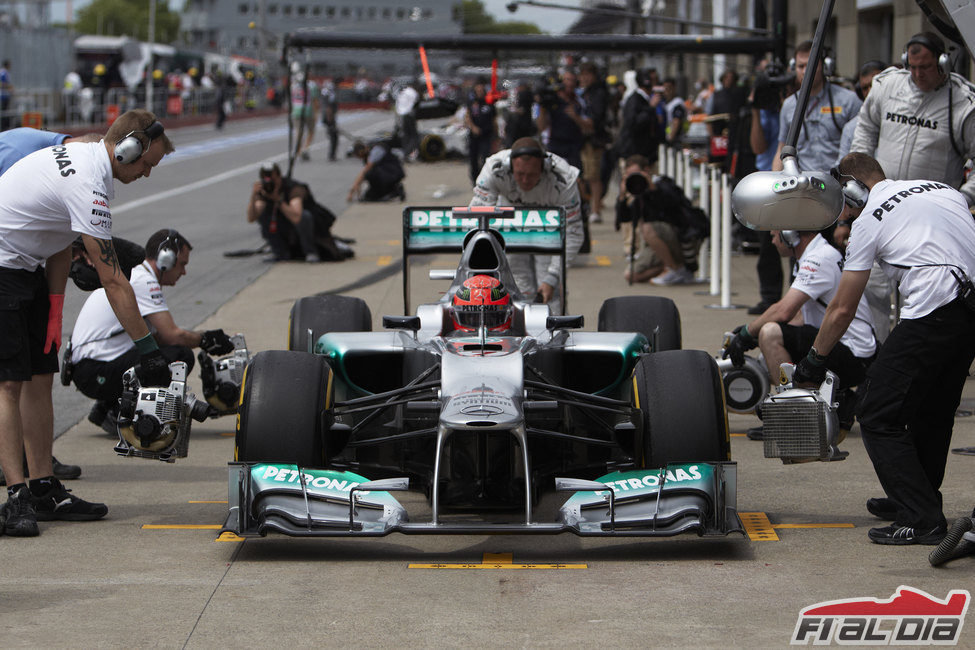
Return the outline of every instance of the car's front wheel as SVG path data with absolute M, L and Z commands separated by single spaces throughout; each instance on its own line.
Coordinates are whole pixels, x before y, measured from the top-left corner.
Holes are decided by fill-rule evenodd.
M 634 401 L 643 414 L 643 438 L 636 441 L 635 450 L 638 461 L 644 468 L 660 468 L 669 463 L 727 461 L 730 457 L 730 446 L 720 373 L 715 362 L 706 352 L 693 350 L 673 350 L 643 356 L 637 363 L 634 373 Z
M 287 463 L 312 468 L 324 467 L 328 461 L 326 441 L 333 398 L 332 371 L 324 357 L 301 352 L 287 351 L 267 351 L 256 354 L 246 368 L 238 413 L 235 447 L 235 461 Z
M 657 296 L 625 296 L 606 299 L 601 306 L 598 316 L 598 332 L 640 332 L 652 343 L 656 340 L 657 344 L 652 351 L 679 350 L 682 346 L 681 323 L 677 305 L 670 299 Z
M 372 331 L 372 316 L 368 306 L 361 298 L 338 295 L 305 296 L 295 302 L 290 312 L 288 349 L 293 351 L 312 352 L 315 343 L 322 334 L 330 332 L 357 332 Z

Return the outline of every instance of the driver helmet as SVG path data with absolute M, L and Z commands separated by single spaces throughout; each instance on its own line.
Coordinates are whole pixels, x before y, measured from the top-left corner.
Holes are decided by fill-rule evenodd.
M 491 331 L 505 330 L 510 328 L 512 313 L 511 297 L 498 279 L 487 275 L 476 275 L 464 281 L 462 285 L 455 293 L 452 300 L 451 314 L 456 329 L 462 331 L 475 331 L 482 324 Z

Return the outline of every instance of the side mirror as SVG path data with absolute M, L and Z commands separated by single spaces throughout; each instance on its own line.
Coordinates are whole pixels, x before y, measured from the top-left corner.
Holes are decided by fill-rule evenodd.
M 546 330 L 565 329 L 578 329 L 584 327 L 584 317 L 581 315 L 572 315 L 568 316 L 549 316 L 546 320 Z
M 382 320 L 383 327 L 387 329 L 405 329 L 414 332 L 418 331 L 421 326 L 421 319 L 417 316 L 395 316 L 385 315 Z

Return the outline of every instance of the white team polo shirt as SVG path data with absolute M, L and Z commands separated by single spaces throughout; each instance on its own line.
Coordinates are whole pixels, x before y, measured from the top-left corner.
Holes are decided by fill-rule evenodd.
M 36 151 L 18 161 L 0 177 L 0 267 L 33 271 L 44 264 L 48 258 L 66 248 L 82 233 L 101 239 L 111 239 L 112 223 L 109 201 L 114 195 L 113 179 L 109 155 L 102 140 L 98 143 L 74 143 L 57 145 Z
M 109 302 L 104 288 L 93 291 L 84 304 L 78 316 L 72 335 L 72 360 L 76 362 L 86 358 L 98 361 L 112 361 L 132 348 L 134 344 L 118 320 Z M 134 291 L 140 313 L 144 317 L 157 312 L 168 311 L 168 306 L 163 295 L 160 283 L 148 263 L 144 262 L 132 270 L 130 282 Z M 155 331 L 147 321 L 151 333 L 155 335 Z
M 821 327 L 827 306 L 835 295 L 841 276 L 843 262 L 841 253 L 827 242 L 821 235 L 817 235 L 809 243 L 797 263 L 796 278 L 790 287 L 800 291 L 811 298 L 801 307 L 804 323 L 817 328 Z M 871 323 L 871 313 L 865 297 L 861 296 L 854 319 L 839 341 L 846 345 L 857 358 L 872 357 L 876 348 L 876 342 Z
M 951 273 L 953 266 L 923 266 L 947 264 L 960 266 L 970 278 L 975 271 L 975 224 L 964 195 L 943 183 L 922 180 L 884 181 L 876 184 L 870 191 L 868 201 L 860 215 L 853 223 L 846 253 L 845 269 L 856 271 L 869 270 L 875 258 L 886 274 L 898 284 L 902 299 L 901 319 L 917 319 L 954 300 L 958 292 L 958 285 Z

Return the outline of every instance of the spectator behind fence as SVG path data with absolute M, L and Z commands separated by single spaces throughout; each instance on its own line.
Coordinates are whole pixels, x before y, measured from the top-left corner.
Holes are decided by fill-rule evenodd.
M 602 179 L 602 167 L 606 149 L 611 142 L 608 123 L 609 99 L 606 85 L 599 75 L 596 65 L 591 62 L 583 62 L 579 68 L 579 80 L 581 87 L 581 97 L 592 125 L 590 133 L 586 134 L 581 152 L 582 170 L 582 179 L 588 185 L 590 209 L 590 223 L 598 223 L 602 221 L 604 187 Z
M 709 162 L 720 164 L 726 173 L 732 172 L 733 155 L 741 143 L 739 134 L 740 130 L 740 111 L 746 102 L 747 94 L 746 90 L 738 84 L 738 74 L 733 70 L 727 69 L 720 76 L 721 87 L 712 93 L 706 105 L 706 111 L 709 116 L 706 124 L 710 138 L 709 145 Z
M 675 78 L 668 78 L 663 81 L 663 98 L 665 114 L 665 127 L 666 141 L 670 146 L 680 146 L 687 124 L 687 110 L 683 99 L 677 95 L 676 82 Z
M 940 181 L 960 190 L 970 206 L 975 205 L 975 175 L 964 180 L 965 162 L 975 156 L 975 92 L 964 77 L 950 72 L 950 61 L 941 38 L 934 34 L 926 32 L 914 35 L 907 43 L 902 58 L 904 69 L 889 68 L 873 78 L 871 91 L 865 101 L 851 145 L 851 151 L 866 153 L 879 162 L 887 178 L 895 180 L 924 178 Z

